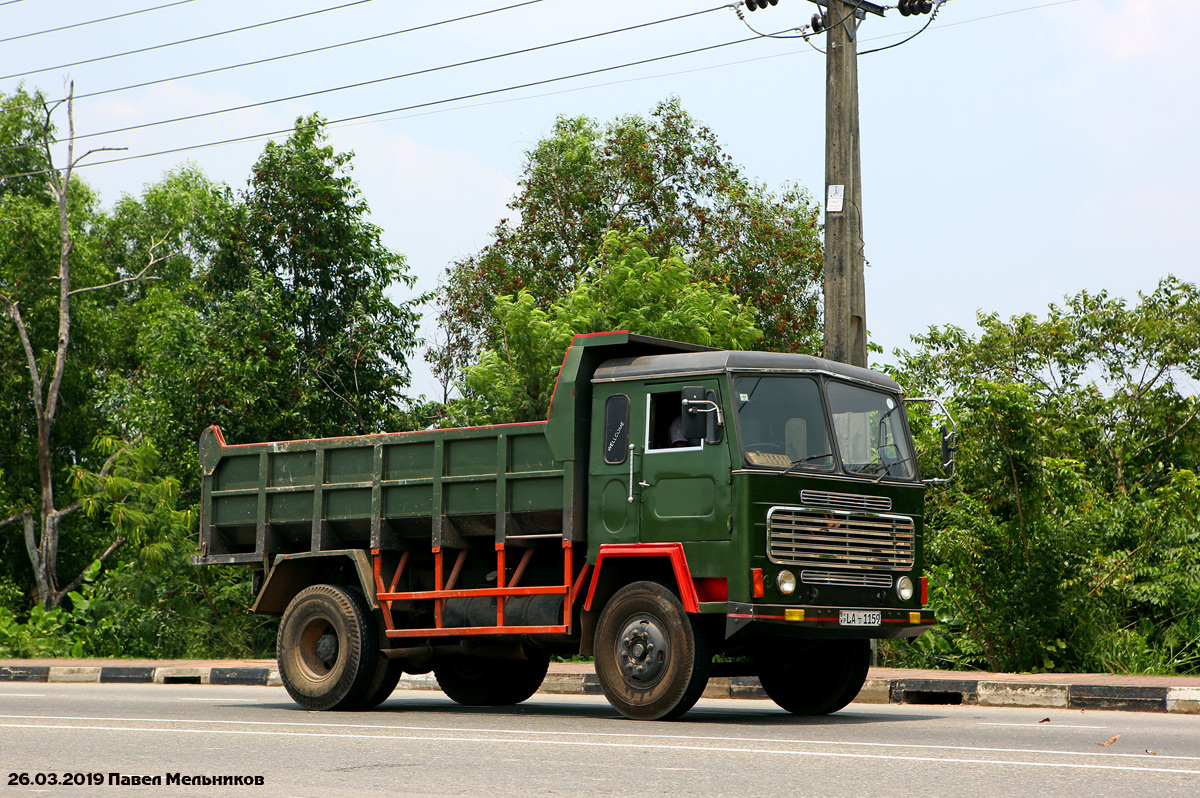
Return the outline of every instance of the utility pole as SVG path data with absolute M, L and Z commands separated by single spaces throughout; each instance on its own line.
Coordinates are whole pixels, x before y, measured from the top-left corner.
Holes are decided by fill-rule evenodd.
M 896 0 L 896 6 L 883 6 L 868 0 L 810 0 L 826 11 L 812 15 L 812 25 L 798 30 L 827 31 L 826 142 L 825 182 L 826 192 L 824 272 L 824 358 L 866 368 L 867 364 L 867 338 L 865 297 L 863 211 L 860 153 L 857 49 L 858 27 L 868 12 L 881 17 L 892 7 L 903 16 L 935 14 L 945 0 Z M 741 4 L 751 11 L 777 5 L 780 0 L 743 0 Z M 737 15 L 745 21 L 740 9 Z
M 857 56 L 857 30 L 860 19 L 869 11 L 883 16 L 883 7 L 857 0 L 829 0 L 820 3 L 828 8 L 822 24 L 827 30 L 826 153 L 826 198 L 824 280 L 824 356 L 829 359 L 863 367 L 867 367 L 867 339 L 865 298 L 863 216 L 861 181 Z

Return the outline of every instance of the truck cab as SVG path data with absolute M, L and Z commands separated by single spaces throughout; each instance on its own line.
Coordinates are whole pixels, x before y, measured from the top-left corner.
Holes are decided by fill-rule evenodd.
M 869 663 L 869 639 L 920 635 L 934 620 L 922 606 L 926 598 L 920 553 L 924 484 L 919 473 L 900 386 L 883 374 L 805 355 L 738 351 L 701 351 L 620 358 L 602 362 L 593 375 L 588 554 L 593 562 L 614 547 L 630 551 L 653 544 L 677 546 L 697 589 L 696 609 L 713 650 L 727 655 L 718 671 L 757 674 L 780 703 L 807 711 L 834 711 L 857 693 Z M 824 661 L 818 673 L 779 673 L 773 685 L 772 663 Z M 811 695 L 797 695 L 797 676 L 826 682 Z

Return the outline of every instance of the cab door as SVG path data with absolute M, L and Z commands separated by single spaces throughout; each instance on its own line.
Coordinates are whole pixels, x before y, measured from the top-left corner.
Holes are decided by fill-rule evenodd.
M 635 429 L 635 447 L 642 452 L 636 467 L 641 476 L 635 483 L 641 542 L 664 542 L 702 540 L 729 540 L 732 529 L 731 502 L 731 468 L 727 435 L 718 427 L 720 442 L 712 445 L 701 438 L 682 438 L 681 425 L 683 389 L 690 386 L 702 387 L 710 398 L 724 407 L 716 379 L 693 379 L 648 385 L 641 397 L 640 429 Z
M 589 552 L 594 556 L 600 544 L 637 542 L 639 533 L 640 467 L 642 463 L 641 430 L 644 426 L 645 388 L 639 383 L 614 383 L 594 386 L 589 472 L 588 524 Z

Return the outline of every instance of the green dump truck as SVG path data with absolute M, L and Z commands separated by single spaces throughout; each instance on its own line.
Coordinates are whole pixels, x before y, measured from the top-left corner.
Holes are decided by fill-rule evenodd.
M 434 673 L 443 692 L 462 705 L 501 705 L 521 702 L 538 690 L 552 655 L 592 655 L 602 691 L 620 713 L 639 720 L 673 718 L 693 707 L 711 675 L 757 675 L 766 693 L 783 708 L 802 715 L 835 712 L 855 697 L 867 674 L 873 638 L 915 637 L 931 626 L 921 551 L 924 492 L 899 385 L 875 372 L 803 355 L 717 350 L 619 332 L 576 336 L 564 359 L 547 420 L 532 423 L 229 446 L 215 426 L 201 437 L 202 495 L 198 564 L 242 564 L 254 569 L 255 612 L 282 615 L 278 636 L 279 672 L 296 702 L 312 710 L 370 709 L 389 696 L 403 673 Z

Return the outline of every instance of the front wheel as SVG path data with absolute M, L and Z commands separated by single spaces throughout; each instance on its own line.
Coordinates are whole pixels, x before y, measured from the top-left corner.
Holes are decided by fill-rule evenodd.
M 603 691 L 610 704 L 626 717 L 645 720 L 664 720 L 678 717 L 693 707 L 707 684 L 711 661 L 707 639 L 672 592 L 659 583 L 646 581 L 631 584 L 618 591 L 606 604 L 599 618 L 594 647 L 596 672 Z
M 803 649 L 786 649 L 761 656 L 760 683 L 767 695 L 782 708 L 796 715 L 816 715 L 829 714 L 840 710 L 856 697 L 865 681 L 871 661 L 870 641 L 866 640 L 827 640 Z
M 375 659 L 377 652 L 375 627 L 362 599 L 353 591 L 340 586 L 321 584 L 305 588 L 294 597 L 283 614 L 277 638 L 277 651 L 281 680 L 292 698 L 303 707 L 310 710 L 353 709 L 375 676 Z

